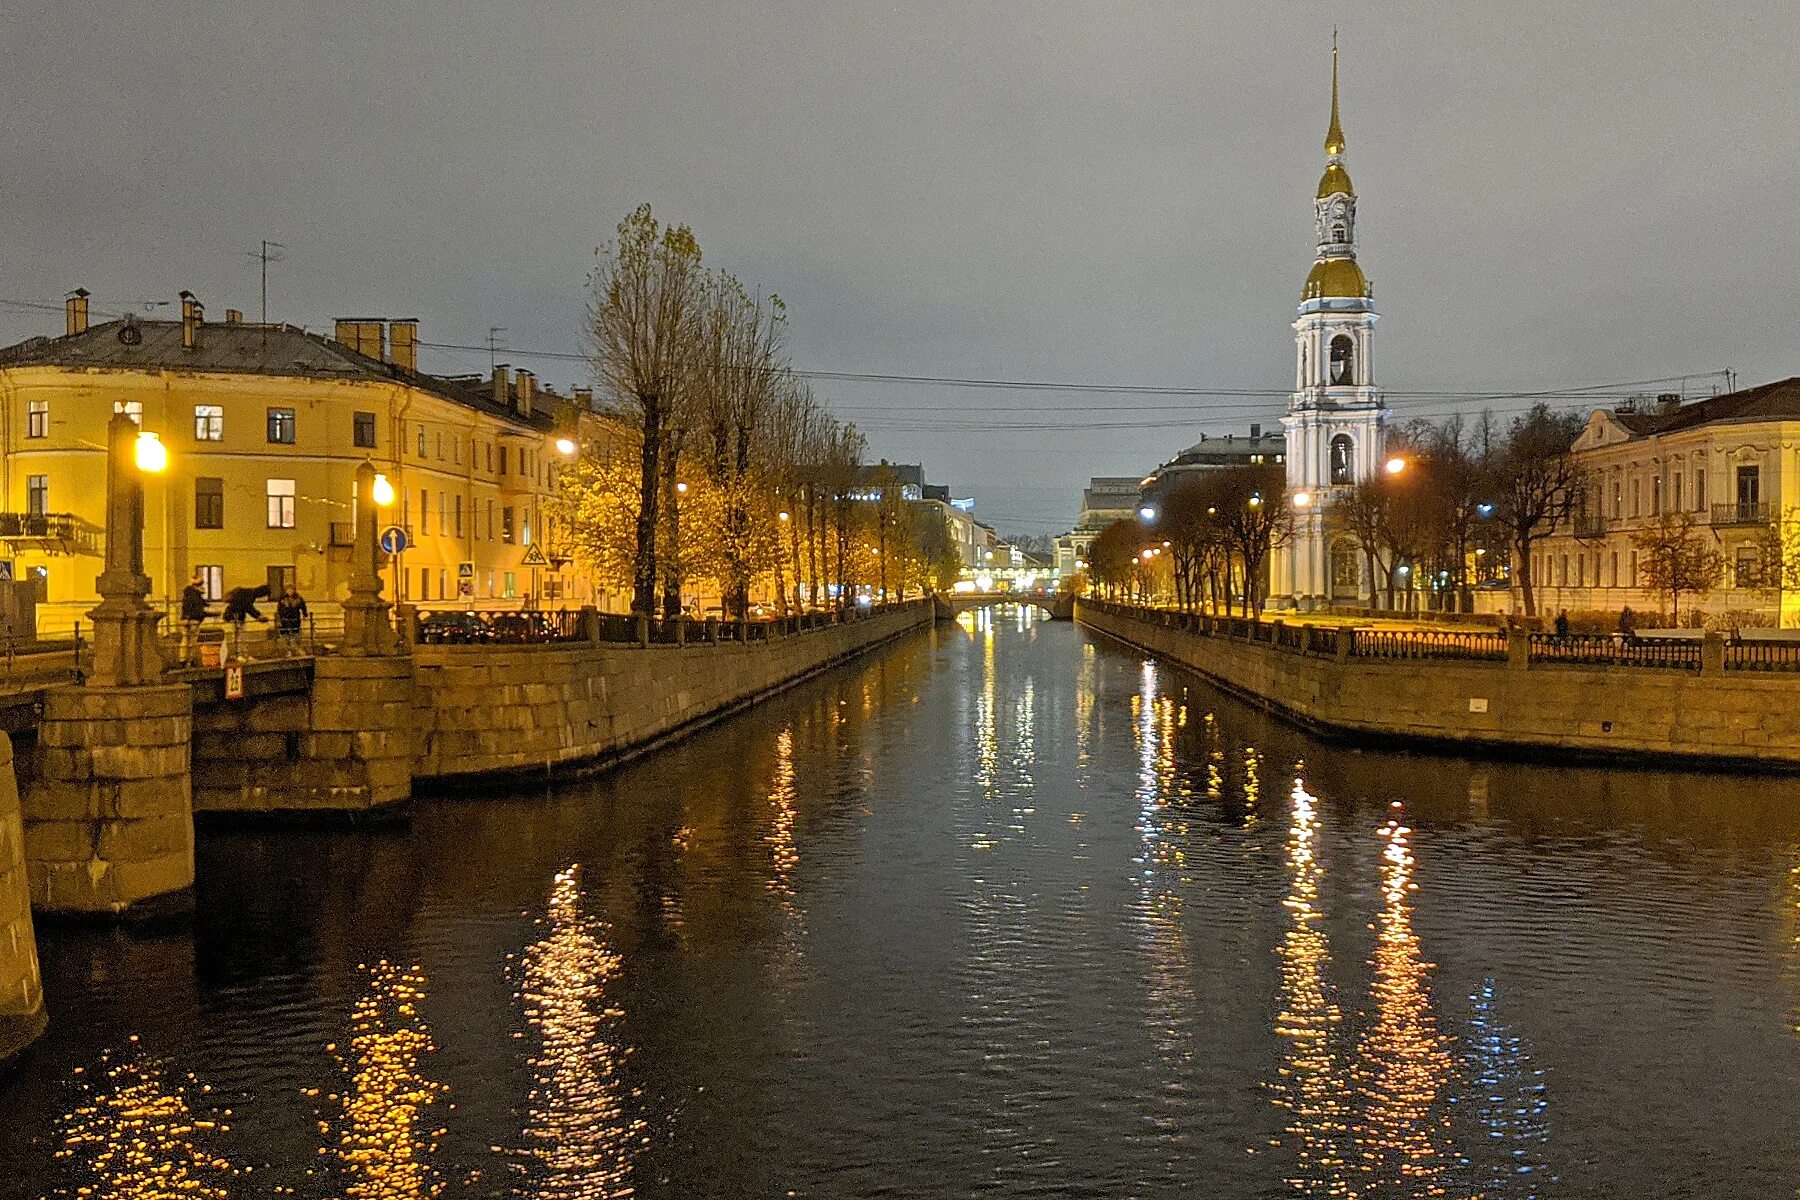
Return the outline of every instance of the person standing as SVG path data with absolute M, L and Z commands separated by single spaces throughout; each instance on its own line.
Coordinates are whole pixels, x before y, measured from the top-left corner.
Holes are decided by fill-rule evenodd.
M 243 587 L 233 588 L 227 593 L 223 619 L 233 634 L 232 645 L 232 658 L 242 658 L 242 639 L 245 622 L 251 618 L 263 623 L 267 620 L 255 607 L 257 600 L 268 598 L 271 588 L 265 584 L 257 587 Z
M 1560 639 L 1566 639 L 1570 632 L 1570 623 L 1566 608 L 1559 611 L 1554 621 L 1555 635 Z
M 275 617 L 277 638 L 285 654 L 294 655 L 299 653 L 303 621 L 308 611 L 306 603 L 291 582 L 276 602 Z
M 207 602 L 202 576 L 197 571 L 182 592 L 180 620 L 182 632 L 180 650 L 181 660 L 184 665 L 195 665 L 198 658 L 198 636 L 200 628 L 208 615 Z

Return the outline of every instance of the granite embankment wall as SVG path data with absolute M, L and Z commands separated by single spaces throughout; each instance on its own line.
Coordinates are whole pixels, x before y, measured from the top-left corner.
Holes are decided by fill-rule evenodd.
M 836 625 L 745 643 L 631 646 L 542 645 L 524 646 L 418 646 L 413 652 L 417 739 L 413 776 L 422 786 L 457 786 L 494 773 L 543 774 L 579 767 L 605 766 L 640 753 L 879 644 L 933 624 L 936 610 L 928 599 Z
M 1571 756 L 1636 761 L 1653 759 L 1765 770 L 1800 771 L 1800 672 L 1724 670 L 1713 657 L 1699 669 L 1532 661 L 1529 644 L 1515 638 L 1507 661 L 1460 661 L 1449 658 L 1356 657 L 1350 632 L 1313 628 L 1289 646 L 1220 632 L 1246 623 L 1212 623 L 1213 632 L 1202 632 L 1196 619 L 1084 600 L 1076 609 L 1082 625 L 1201 673 L 1227 689 L 1328 737 L 1493 750 L 1532 757 Z

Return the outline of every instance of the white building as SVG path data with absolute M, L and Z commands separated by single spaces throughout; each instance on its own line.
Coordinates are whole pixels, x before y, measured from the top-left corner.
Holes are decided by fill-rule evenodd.
M 1331 121 L 1325 143 L 1327 162 L 1315 199 L 1316 255 L 1293 326 L 1296 342 L 1296 386 L 1283 422 L 1286 433 L 1286 478 L 1296 516 L 1294 538 L 1276 557 L 1271 586 L 1275 602 L 1307 609 L 1329 605 L 1335 596 L 1350 600 L 1366 591 L 1360 580 L 1361 558 L 1352 539 L 1333 537 L 1332 509 L 1355 484 L 1379 471 L 1384 455 L 1387 411 L 1373 381 L 1372 336 L 1377 319 L 1370 286 L 1355 257 L 1356 195 L 1343 161 L 1345 139 L 1339 122 L 1337 52 L 1333 48 Z

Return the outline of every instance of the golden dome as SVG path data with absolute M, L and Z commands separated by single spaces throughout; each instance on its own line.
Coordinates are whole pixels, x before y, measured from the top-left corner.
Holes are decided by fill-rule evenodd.
M 1339 162 L 1331 162 L 1327 167 L 1322 177 L 1316 197 L 1321 199 L 1340 193 L 1354 195 L 1352 183 L 1346 169 Z
M 1366 298 L 1369 294 L 1369 283 L 1354 258 L 1341 257 L 1316 260 L 1303 288 L 1302 301 L 1323 298 Z

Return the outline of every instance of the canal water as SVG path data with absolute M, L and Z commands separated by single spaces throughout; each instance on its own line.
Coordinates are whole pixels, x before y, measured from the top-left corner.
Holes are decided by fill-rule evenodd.
M 0 1080 L 0 1196 L 729 1197 L 1796 1196 L 1800 1165 L 1800 810 L 1793 782 L 1489 763 L 1328 747 L 1244 707 L 1192 676 L 1024 608 L 972 613 L 601 780 L 419 804 L 408 831 L 206 831 L 200 844 L 197 916 L 154 932 L 55 926 L 40 934 L 53 1031 L 21 1070 Z

